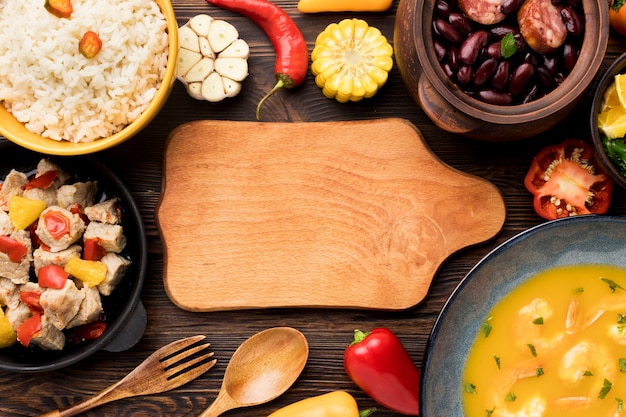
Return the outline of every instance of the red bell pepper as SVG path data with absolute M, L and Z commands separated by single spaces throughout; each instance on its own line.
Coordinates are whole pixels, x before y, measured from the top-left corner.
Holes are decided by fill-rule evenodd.
M 595 159 L 595 155 L 591 146 L 582 140 L 569 138 L 557 145 L 548 146 L 541 150 L 534 158 L 524 181 L 526 189 L 534 195 L 534 208 L 537 214 L 545 219 L 550 220 L 574 215 L 591 214 L 605 214 L 609 209 L 613 185 L 612 181 L 600 168 Z
M 69 274 L 59 265 L 52 264 L 50 265 L 46 265 L 39 268 L 37 276 L 39 286 L 43 288 L 47 288 L 62 289 L 65 285 Z
M 350 378 L 369 396 L 379 404 L 392 410 L 407 415 L 417 416 L 419 412 L 419 390 L 420 372 L 397 336 L 387 328 L 376 328 L 367 333 L 355 329 L 353 342 L 346 349 L 344 353 L 344 368 Z
M 8 257 L 11 262 L 20 262 L 23 257 L 25 256 L 29 249 L 22 243 L 15 240 L 8 236 L 4 235 L 0 235 L 0 252 L 7 253 Z
M 43 308 L 40 303 L 41 292 L 35 291 L 20 291 L 20 300 L 30 309 L 33 314 L 43 314 L 44 312 Z
M 103 334 L 107 327 L 106 321 L 102 320 L 98 320 L 81 326 L 75 329 L 67 336 L 67 340 L 69 343 L 76 344 L 86 341 L 90 340 L 94 340 L 98 338 Z
M 49 170 L 37 177 L 32 178 L 24 187 L 25 190 L 36 188 L 46 189 L 50 187 L 54 182 L 57 176 L 57 170 Z
M 25 320 L 17 329 L 17 339 L 23 346 L 28 347 L 32 338 L 42 329 L 42 322 L 40 314 L 34 314 L 34 315 Z
M 106 253 L 106 249 L 102 245 L 102 240 L 99 238 L 92 238 L 88 239 L 84 239 L 83 259 L 93 261 L 100 261 Z

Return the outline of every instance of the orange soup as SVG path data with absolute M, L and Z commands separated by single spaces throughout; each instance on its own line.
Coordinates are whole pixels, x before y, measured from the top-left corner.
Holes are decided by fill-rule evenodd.
M 626 309 L 626 270 L 607 265 L 580 265 L 554 268 L 543 272 L 525 282 L 500 301 L 485 318 L 468 355 L 463 375 L 463 400 L 466 417 L 528 417 L 583 416 L 614 417 L 626 414 Z

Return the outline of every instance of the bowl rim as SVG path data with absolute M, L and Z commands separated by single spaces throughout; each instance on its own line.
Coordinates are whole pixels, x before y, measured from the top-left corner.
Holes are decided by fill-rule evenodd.
M 431 367 L 437 338 L 442 331 L 441 327 L 446 325 L 453 304 L 469 284 L 475 274 L 479 274 L 481 269 L 498 258 L 504 252 L 511 247 L 521 243 L 538 235 L 547 236 L 552 229 L 559 228 L 571 228 L 582 224 L 591 227 L 604 222 L 612 231 L 615 225 L 619 225 L 626 234 L 626 216 L 588 214 L 556 219 L 538 224 L 522 231 L 503 242 L 490 251 L 476 263 L 455 287 L 445 302 L 435 320 L 425 347 L 422 363 L 422 377 L 420 381 L 420 393 L 426 393 L 438 390 L 432 382 Z M 419 415 L 425 417 L 429 416 L 428 412 L 427 395 L 423 395 L 420 402 Z M 512 288 L 516 287 L 536 274 L 530 273 L 524 278 L 517 278 Z M 462 408 L 462 398 L 448 398 L 445 399 L 456 406 L 459 401 Z M 467 351 L 457 353 L 463 356 L 462 368 L 465 364 L 464 362 Z M 459 380 L 457 389 L 461 389 L 462 381 Z M 562 265 L 569 265 L 565 261 Z M 497 299 L 491 303 L 497 303 Z M 477 330 L 473 329 L 474 335 Z
M 137 238 L 137 257 L 134 261 L 137 274 L 126 305 L 122 309 L 114 322 L 109 325 L 106 331 L 102 336 L 68 355 L 61 356 L 45 362 L 32 364 L 5 362 L 0 357 L 0 370 L 23 373 L 32 373 L 56 370 L 76 363 L 95 353 L 100 350 L 106 350 L 108 345 L 113 344 L 119 339 L 126 336 L 127 325 L 141 308 L 141 294 L 147 271 L 147 264 L 148 252 L 145 228 L 139 207 L 129 190 L 118 175 L 108 166 L 93 155 L 65 158 L 61 156 L 56 157 L 55 161 L 64 166 L 78 163 L 82 167 L 87 167 L 94 172 L 96 177 L 105 179 L 115 188 L 116 196 L 124 202 L 126 221 L 132 224 Z M 21 160 L 36 161 L 46 156 L 18 146 L 10 142 L 6 141 L 0 144 L 0 150 L 4 154 L 9 153 Z M 127 331 L 141 334 L 127 335 L 138 340 L 143 336 L 144 328 L 134 328 Z
M 464 113 L 479 120 L 498 124 L 511 125 L 535 121 L 560 111 L 581 99 L 584 92 L 590 85 L 602 63 L 608 44 L 609 33 L 608 4 L 601 0 L 583 0 L 583 7 L 585 12 L 586 28 L 580 55 L 590 58 L 586 60 L 579 60 L 564 82 L 549 94 L 531 102 L 512 106 L 503 106 L 486 103 L 471 97 L 462 91 L 444 72 L 439 64 L 433 46 L 432 25 L 434 5 L 435 0 L 417 0 L 415 11 L 417 24 L 413 25 L 411 38 L 419 61 L 425 73 L 420 76 L 435 75 L 427 78 L 435 90 L 449 103 Z M 591 25 L 587 24 L 591 18 L 597 19 L 598 24 L 593 26 L 591 31 L 586 29 Z
M 592 100 L 590 115 L 590 130 L 591 138 L 596 154 L 598 162 L 606 173 L 622 188 L 626 188 L 626 179 L 614 165 L 606 153 L 603 146 L 601 137 L 597 123 L 597 117 L 599 113 L 599 108 L 604 96 L 605 92 L 614 79 L 615 75 L 622 73 L 626 73 L 626 51 L 614 60 L 601 77 L 596 87 Z
M 91 154 L 115 146 L 124 142 L 134 136 L 147 126 L 160 111 L 165 104 L 170 94 L 176 79 L 175 73 L 178 56 L 178 25 L 173 7 L 170 0 L 154 0 L 159 6 L 166 20 L 166 29 L 168 33 L 168 56 L 165 73 L 156 94 L 143 112 L 132 122 L 121 130 L 108 137 L 99 139 L 89 142 L 83 142 L 75 143 L 64 140 L 59 141 L 43 137 L 30 131 L 20 122 L 0 103 L 0 116 L 5 122 L 0 124 L 0 134 L 10 141 L 30 150 L 50 155 L 65 156 Z

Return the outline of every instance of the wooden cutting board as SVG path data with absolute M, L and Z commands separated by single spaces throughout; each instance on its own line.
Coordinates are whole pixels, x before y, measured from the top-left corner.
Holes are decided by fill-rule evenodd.
M 499 232 L 505 219 L 505 205 L 499 190 L 488 181 L 458 171 L 446 165 L 429 150 L 416 127 L 400 118 L 369 121 L 290 123 L 199 121 L 180 125 L 170 134 L 165 154 L 163 190 L 157 211 L 157 219 L 165 249 L 164 285 L 170 299 L 183 310 L 206 311 L 279 307 L 322 307 L 395 310 L 411 308 L 423 300 L 438 268 L 446 258 L 459 249 L 488 240 Z

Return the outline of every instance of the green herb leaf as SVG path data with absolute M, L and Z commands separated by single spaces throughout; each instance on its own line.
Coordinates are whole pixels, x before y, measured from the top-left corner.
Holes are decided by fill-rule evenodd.
M 499 370 L 500 368 L 501 370 L 501 364 L 500 357 L 496 355 L 494 355 L 494 359 Z
M 536 371 L 536 376 L 539 377 L 543 375 L 544 375 L 544 373 L 543 369 L 544 368 L 538 367 Z
M 517 47 L 515 41 L 514 35 L 509 32 L 502 38 L 501 43 L 501 53 L 502 57 L 506 59 L 514 55 L 517 51 Z
M 540 317 L 536 318 L 533 322 L 533 324 L 539 325 L 543 325 L 544 323 L 543 317 Z
M 505 401 L 509 401 L 512 402 L 516 400 L 516 395 L 512 392 L 506 395 Z
M 620 11 L 619 10 L 624 4 L 625 0 L 614 0 L 611 5 L 611 8 L 616 11 Z
M 574 288 L 574 293 L 577 294 L 583 293 L 584 292 L 584 288 L 580 287 L 579 287 L 575 289 Z
M 620 372 L 625 373 L 626 373 L 626 358 L 619 358 L 618 362 L 619 364 Z
M 612 280 L 609 279 L 604 277 L 599 278 L 604 282 L 608 284 L 611 291 L 611 292 L 615 292 L 617 288 L 618 289 L 622 289 L 623 290 L 624 288 Z
M 496 408 L 493 408 L 489 410 L 485 410 L 486 412 L 486 417 L 489 417 L 494 413 L 495 409 Z
M 606 396 L 610 391 L 612 387 L 612 383 L 606 379 L 604 379 L 603 386 L 598 396 L 599 399 L 604 399 Z
M 622 315 L 623 314 L 618 314 L 617 327 L 618 332 L 622 334 L 625 334 L 626 332 L 626 316 Z
M 593 376 L 592 372 L 588 370 L 584 372 L 583 376 Z
M 477 394 L 476 387 L 474 384 L 467 382 L 464 387 L 465 392 L 472 394 Z
M 621 413 L 623 410 L 623 403 L 622 399 L 618 398 L 616 398 L 617 404 L 618 402 L 616 412 L 619 413 Z
M 535 346 L 532 344 L 527 344 L 527 345 L 530 350 L 532 355 L 535 357 L 537 356 L 537 354 Z

